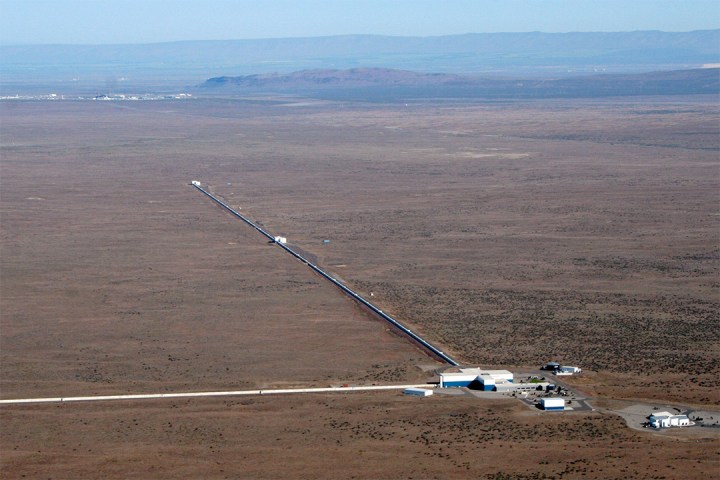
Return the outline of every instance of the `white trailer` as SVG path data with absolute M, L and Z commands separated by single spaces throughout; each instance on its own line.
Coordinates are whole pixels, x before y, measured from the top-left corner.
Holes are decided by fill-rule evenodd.
M 556 375 L 561 376 L 566 376 L 573 375 L 579 373 L 581 373 L 582 370 L 578 367 L 570 366 L 561 366 L 552 372 Z
M 581 373 L 581 368 L 572 366 L 561 366 L 560 365 L 559 370 L 563 372 L 568 372 L 573 374 L 576 373 Z

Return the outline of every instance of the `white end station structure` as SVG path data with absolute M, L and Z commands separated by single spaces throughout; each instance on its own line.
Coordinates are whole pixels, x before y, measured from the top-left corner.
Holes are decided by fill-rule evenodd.
M 691 421 L 687 415 L 675 415 L 665 411 L 661 411 L 652 414 L 649 418 L 649 426 L 656 429 L 672 427 L 677 427 L 692 426 L 696 424 Z

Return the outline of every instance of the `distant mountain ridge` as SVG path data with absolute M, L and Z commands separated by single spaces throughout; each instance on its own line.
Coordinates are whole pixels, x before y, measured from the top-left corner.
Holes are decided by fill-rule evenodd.
M 223 87 L 227 86 L 252 88 L 281 87 L 299 88 L 304 87 L 339 87 L 412 85 L 472 84 L 472 79 L 458 75 L 437 73 L 431 74 L 402 70 L 382 68 L 354 68 L 345 70 L 335 69 L 324 69 L 306 70 L 284 74 L 277 73 L 248 75 L 233 77 L 225 76 L 212 78 L 203 83 L 202 87 Z
M 111 78 L 129 82 L 144 78 L 157 82 L 195 84 L 209 77 L 277 72 L 284 73 L 310 69 L 345 69 L 369 67 L 456 74 L 521 74 L 529 76 L 571 76 L 579 73 L 608 72 L 616 73 L 695 68 L 705 64 L 720 63 L 720 29 L 689 32 L 670 32 L 648 31 L 606 33 L 482 33 L 429 37 L 397 37 L 373 35 L 352 35 L 306 38 L 213 41 L 192 41 L 146 44 L 106 45 L 0 45 L 1 81 L 21 85 L 23 81 L 57 80 L 65 82 L 104 81 Z
M 225 76 L 210 78 L 198 87 L 206 93 L 216 93 L 251 94 L 263 92 L 270 93 L 292 93 L 323 98 L 337 98 L 379 100 L 397 100 L 422 97 L 427 98 L 463 97 L 468 98 L 528 98 L 593 97 L 637 95 L 720 94 L 720 69 L 714 68 L 654 72 L 637 74 L 614 74 L 592 75 L 551 79 L 505 78 L 493 78 L 447 74 L 431 74 L 381 68 L 357 68 L 344 70 L 336 69 L 324 69 L 306 70 L 284 74 L 258 74 L 233 77 Z

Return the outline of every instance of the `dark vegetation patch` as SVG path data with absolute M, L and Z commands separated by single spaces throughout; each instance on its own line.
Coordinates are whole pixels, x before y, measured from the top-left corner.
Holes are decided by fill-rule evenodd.
M 383 291 L 397 308 L 398 317 L 409 319 L 434 338 L 438 338 L 469 362 L 487 365 L 539 365 L 551 358 L 559 358 L 582 365 L 588 369 L 640 373 L 676 372 L 694 374 L 720 373 L 720 360 L 712 349 L 720 340 L 719 302 L 676 296 L 648 296 L 561 291 L 478 290 L 426 287 L 386 283 L 360 283 L 364 290 Z

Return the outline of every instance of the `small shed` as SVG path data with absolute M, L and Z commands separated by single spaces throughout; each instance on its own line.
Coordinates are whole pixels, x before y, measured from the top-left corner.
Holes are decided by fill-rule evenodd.
M 563 411 L 565 408 L 565 400 L 562 398 L 549 397 L 541 399 L 541 405 L 543 410 L 550 411 Z
M 191 184 L 197 187 L 200 187 L 201 186 L 201 182 L 200 182 L 196 180 L 192 180 Z
M 424 397 L 433 395 L 433 391 L 431 390 L 421 388 L 417 388 L 411 387 L 412 388 L 407 388 L 402 392 L 406 395 L 419 396 Z

